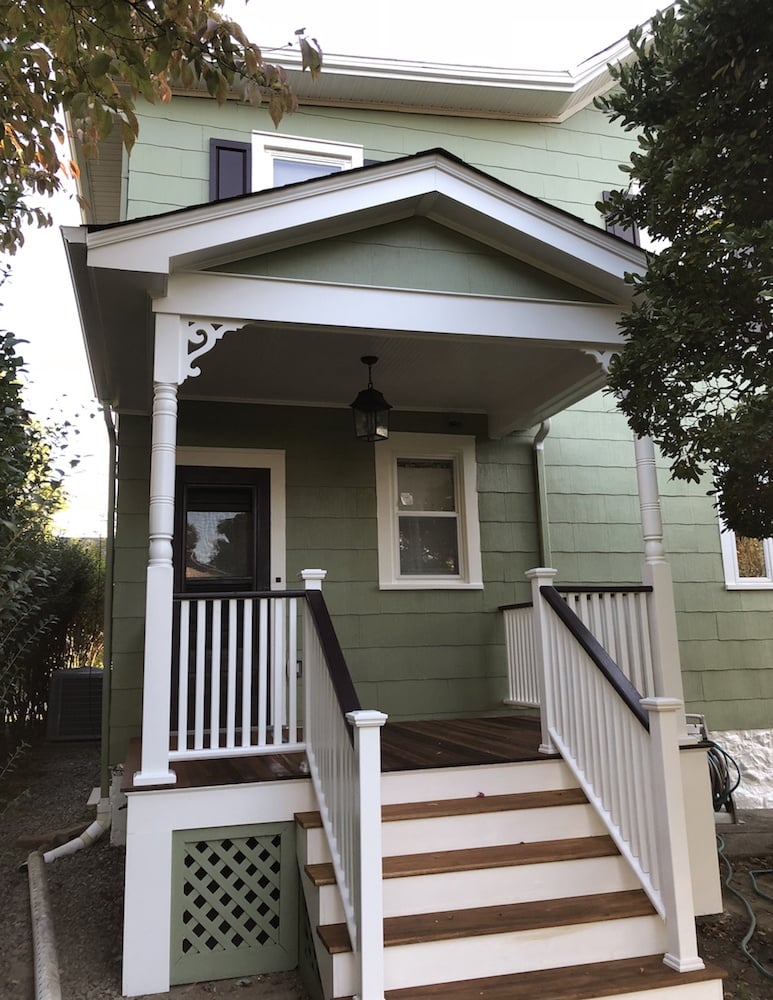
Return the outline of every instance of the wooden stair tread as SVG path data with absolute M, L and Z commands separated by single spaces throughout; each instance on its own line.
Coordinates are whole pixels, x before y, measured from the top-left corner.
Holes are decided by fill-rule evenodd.
M 588 800 L 581 788 L 576 788 L 498 795 L 481 795 L 456 799 L 448 799 L 389 804 L 382 807 L 382 818 L 383 822 L 498 812 L 586 804 Z M 322 827 L 319 811 L 295 813 L 295 821 L 303 829 L 313 829 Z
M 609 997 L 725 978 L 726 973 L 718 967 L 708 965 L 705 969 L 692 972 L 678 973 L 663 964 L 662 954 L 641 957 L 470 980 L 391 990 L 385 993 L 386 1000 L 430 1000 L 442 997 L 446 1000 L 546 1000 L 586 1000 L 593 997 Z
M 392 856 L 383 858 L 383 875 L 385 879 L 438 874 L 460 871 L 480 870 L 613 856 L 619 853 L 613 841 L 608 835 L 548 841 L 527 842 L 486 847 Z M 314 886 L 335 884 L 335 874 L 331 863 L 307 864 L 305 869 Z
M 415 819 L 521 810 L 580 804 L 587 804 L 587 798 L 581 788 L 566 789 L 498 795 L 483 795 L 454 799 L 447 799 L 419 802 L 390 804 L 382 807 L 382 819 L 386 822 Z
M 533 901 L 461 910 L 416 914 L 384 918 L 384 947 L 571 925 L 651 915 L 656 912 L 644 892 L 640 890 L 626 890 L 619 892 L 592 894 L 575 897 Z M 350 951 L 351 947 L 345 923 L 320 926 L 317 932 L 330 954 Z

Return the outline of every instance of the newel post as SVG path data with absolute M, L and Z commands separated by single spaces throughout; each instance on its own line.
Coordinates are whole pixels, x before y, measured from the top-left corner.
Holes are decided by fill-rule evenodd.
M 327 570 L 316 568 L 318 569 L 305 569 L 299 572 L 299 576 L 304 582 L 304 590 L 322 590 L 322 584 L 327 574 Z
M 648 698 L 641 701 L 641 706 L 649 712 L 650 732 L 651 766 L 654 800 L 659 813 L 656 829 L 662 901 L 664 905 L 667 949 L 663 963 L 681 973 L 705 968 L 698 954 L 681 765 L 679 757 L 679 734 L 682 703 L 676 698 Z
M 672 575 L 665 554 L 654 445 L 650 437 L 635 437 L 634 440 L 641 523 L 644 545 L 645 561 L 642 570 L 642 581 L 653 588 L 650 603 L 650 632 L 656 696 L 684 700 L 680 661 Z M 680 732 L 682 737 L 687 736 L 682 707 L 681 711 Z
M 358 935 L 357 950 L 359 958 L 360 985 L 359 1000 L 384 1000 L 384 975 L 381 786 L 380 730 L 388 719 L 386 714 L 372 710 L 358 710 L 347 714 L 346 718 L 353 727 L 355 752 L 357 761 L 358 795 L 360 806 L 359 845 L 359 899 L 355 901 Z
M 532 593 L 532 621 L 535 651 L 538 667 L 538 677 L 540 701 L 541 743 L 538 751 L 545 754 L 553 754 L 557 752 L 550 734 L 554 721 L 553 693 L 554 669 L 552 657 L 553 653 L 551 639 L 550 611 L 542 597 L 540 590 L 541 586 L 552 586 L 557 570 L 550 568 L 541 567 L 527 571 L 525 575 L 531 581 Z

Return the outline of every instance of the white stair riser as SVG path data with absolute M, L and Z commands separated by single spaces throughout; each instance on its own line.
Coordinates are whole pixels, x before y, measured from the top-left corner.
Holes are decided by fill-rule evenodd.
M 438 851 L 494 846 L 515 843 L 601 835 L 607 832 L 598 816 L 588 804 L 486 813 L 485 815 L 471 814 L 385 822 L 382 826 L 383 852 L 385 856 L 417 853 L 424 849 Z
M 566 895 L 582 895 L 640 888 L 638 880 L 625 860 L 619 856 L 590 858 L 552 863 L 535 864 L 389 879 L 384 880 L 384 916 L 397 916 L 415 913 L 419 907 L 424 913 L 455 909 L 559 898 Z
M 312 927 L 345 922 L 345 916 L 339 890 L 336 884 L 316 887 L 308 877 L 303 869 L 301 869 L 304 894 L 309 912 L 309 920 Z
M 641 991 L 620 993 L 613 996 L 596 997 L 591 1000 L 723 1000 L 723 989 L 721 980 L 712 980 L 704 982 L 692 983 L 661 988 L 643 993 Z
M 397 772 L 382 774 L 382 803 L 389 804 L 469 797 L 473 797 L 482 792 L 487 795 L 542 791 L 577 787 L 577 781 L 563 760 L 551 759 L 542 761 L 480 766 L 429 769 L 418 771 Z
M 305 831 L 298 829 L 296 833 L 297 841 L 297 857 L 300 865 L 326 863 L 331 862 L 331 855 L 325 833 L 322 828 L 312 828 Z
M 500 975 L 653 954 L 664 949 L 663 925 L 658 916 L 645 916 L 601 922 L 478 936 L 389 947 L 385 949 L 385 989 L 396 989 L 435 983 L 441 978 L 445 982 Z M 345 996 L 355 992 L 353 957 L 349 954 L 333 957 L 336 964 L 343 959 L 335 973 L 336 983 Z

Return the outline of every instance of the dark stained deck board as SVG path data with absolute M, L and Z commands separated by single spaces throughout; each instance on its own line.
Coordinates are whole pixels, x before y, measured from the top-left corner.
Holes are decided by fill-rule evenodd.
M 532 901 L 469 909 L 405 915 L 384 918 L 384 946 L 388 947 L 443 940 L 449 940 L 480 936 L 607 921 L 656 914 L 653 907 L 643 890 L 628 890 L 619 892 L 592 894 L 574 897 Z M 346 923 L 319 926 L 318 933 L 328 951 L 332 954 L 350 951 L 351 947 Z
M 601 836 L 539 842 L 527 842 L 489 847 L 454 850 L 407 855 L 390 856 L 383 859 L 383 878 L 387 879 L 499 868 L 614 856 L 619 853 L 610 836 Z M 330 885 L 336 881 L 332 863 L 305 865 L 306 872 L 315 886 Z
M 382 772 L 538 760 L 547 759 L 539 753 L 540 732 L 539 719 L 515 716 L 388 722 L 381 731 L 382 753 Z M 280 752 L 199 760 L 176 760 L 170 765 L 177 775 L 175 786 L 148 786 L 184 788 L 307 778 L 304 754 L 299 752 L 286 753 Z M 122 791 L 141 792 L 147 787 L 134 788 L 132 780 L 134 772 L 140 770 L 140 740 L 135 738 L 129 743 Z
M 382 772 L 402 770 L 498 763 L 544 759 L 539 752 L 541 737 L 539 719 L 517 716 L 484 717 L 447 720 L 422 720 L 387 722 L 382 731 Z
M 551 790 L 497 795 L 481 795 L 455 799 L 441 799 L 430 801 L 389 804 L 382 807 L 382 818 L 384 822 L 463 815 L 481 815 L 497 812 L 587 804 L 587 798 L 582 789 L 577 788 Z
M 392 990 L 385 992 L 386 1000 L 493 1000 L 586 1000 L 597 997 L 608 997 L 641 991 L 664 989 L 684 984 L 704 982 L 725 977 L 726 973 L 718 967 L 709 965 L 703 970 L 681 973 L 676 972 L 663 964 L 662 954 L 627 959 L 446 983 Z

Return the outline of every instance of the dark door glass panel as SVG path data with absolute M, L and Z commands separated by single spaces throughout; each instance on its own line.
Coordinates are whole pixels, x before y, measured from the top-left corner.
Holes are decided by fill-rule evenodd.
M 180 592 L 269 590 L 270 584 L 269 545 L 270 541 L 269 470 L 208 469 L 196 467 L 179 467 L 177 481 L 175 552 L 176 587 Z

